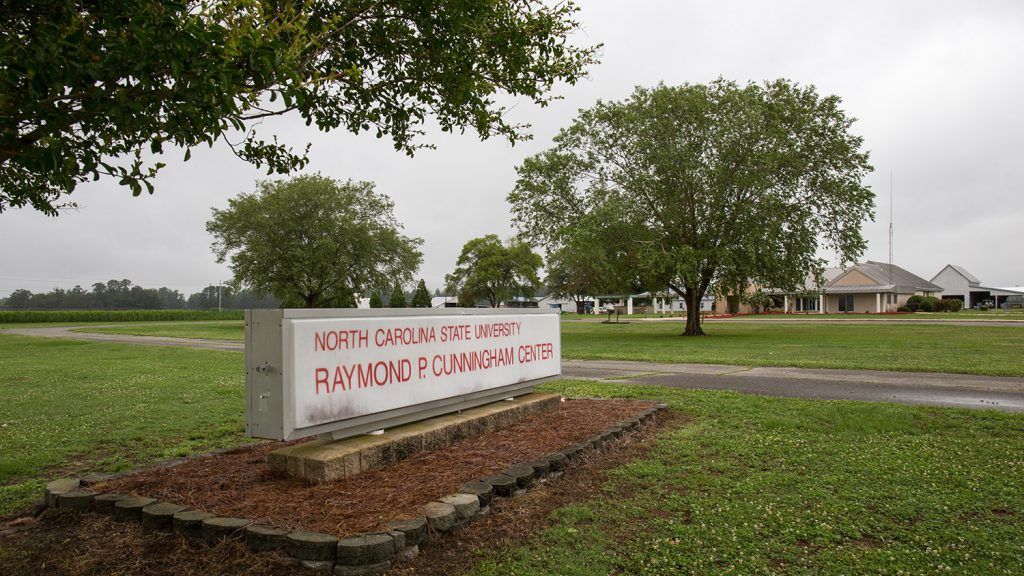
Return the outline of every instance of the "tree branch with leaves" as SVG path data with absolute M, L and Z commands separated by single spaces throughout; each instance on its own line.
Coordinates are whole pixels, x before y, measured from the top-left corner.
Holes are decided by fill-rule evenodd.
M 24 205 L 55 216 L 79 183 L 110 176 L 137 195 L 155 190 L 152 182 L 163 163 L 156 159 L 170 147 L 177 148 L 187 161 L 193 147 L 224 141 L 240 159 L 280 175 L 306 167 L 308 149 L 295 151 L 256 130 L 263 118 L 291 114 L 324 131 L 339 129 L 391 137 L 396 148 L 410 154 L 422 146 L 423 123 L 430 117 L 445 131 L 473 129 L 483 138 L 499 136 L 513 142 L 530 137 L 526 126 L 507 123 L 498 95 L 522 96 L 542 105 L 553 100 L 552 90 L 558 82 L 575 83 L 594 60 L 595 48 L 571 46 L 567 38 L 578 26 L 573 2 L 468 0 L 455 7 L 433 0 L 118 0 L 94 3 L 64 0 L 12 0 L 0 6 L 0 211 Z

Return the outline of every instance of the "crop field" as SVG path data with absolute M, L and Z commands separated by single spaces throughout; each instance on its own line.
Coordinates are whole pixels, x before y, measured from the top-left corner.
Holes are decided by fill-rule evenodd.
M 106 322 L 134 322 L 202 320 L 241 320 L 244 314 L 242 310 L 72 310 L 50 311 L 38 310 L 34 311 L 0 310 L 0 324 L 81 323 Z

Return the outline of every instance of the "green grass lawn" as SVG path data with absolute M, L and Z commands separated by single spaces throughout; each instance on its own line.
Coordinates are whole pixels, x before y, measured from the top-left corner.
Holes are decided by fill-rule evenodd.
M 753 397 L 734 393 L 562 381 L 542 386 L 566 395 L 658 399 L 693 418 L 688 424 L 662 432 L 649 456 L 612 471 L 600 491 L 552 514 L 553 526 L 533 535 L 526 546 L 466 555 L 478 574 L 713 574 L 813 574 L 908 573 L 1013 574 L 1024 561 L 1024 415 L 925 407 Z M 10 513 L 41 495 L 43 481 L 64 473 L 112 470 L 244 442 L 243 357 L 238 353 L 55 340 L 0 335 L 0 382 L 6 398 L 0 406 L 0 514 Z
M 661 362 L 726 364 L 750 366 L 777 366 L 939 372 L 1011 376 L 1024 376 L 1024 327 L 967 326 L 918 324 L 768 323 L 706 323 L 706 337 L 680 337 L 684 325 L 674 322 L 634 322 L 626 324 L 607 324 L 584 322 L 564 322 L 562 326 L 563 359 L 616 359 Z
M 148 462 L 244 442 L 244 372 L 242 355 L 237 353 L 111 344 L 0 335 L 0 388 L 5 396 L 0 404 L 0 515 L 7 514 L 39 497 L 44 481 L 63 473 L 115 471 Z
M 613 470 L 599 495 L 556 510 L 551 516 L 554 525 L 532 536 L 526 546 L 483 553 L 472 574 L 651 574 L 1019 574 L 1024 561 L 1024 415 L 847 402 L 827 402 L 746 396 L 727 392 L 690 391 L 562 381 L 544 387 L 568 395 L 630 397 L 666 400 L 671 408 L 694 416 L 692 423 L 662 434 L 647 458 Z
M 680 337 L 683 327 L 681 322 L 624 322 L 617 324 L 567 321 L 562 323 L 563 359 L 616 359 L 659 362 L 729 364 L 749 366 L 773 366 L 938 372 L 1010 376 L 1024 376 L 1024 327 L 972 326 L 880 323 L 876 324 L 736 322 L 722 323 L 708 322 L 704 327 L 709 336 L 698 338 Z M 244 323 L 237 321 L 212 322 L 168 322 L 107 327 L 88 327 L 82 331 L 142 335 L 237 340 L 244 339 Z

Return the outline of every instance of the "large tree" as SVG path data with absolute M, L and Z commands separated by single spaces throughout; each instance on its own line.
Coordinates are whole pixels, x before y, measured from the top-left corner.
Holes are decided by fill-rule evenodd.
M 800 86 L 784 80 L 742 86 L 720 79 L 708 85 L 658 86 L 652 89 L 637 88 L 630 99 L 619 102 L 601 102 L 581 115 L 555 138 L 555 147 L 528 159 L 518 168 L 519 180 L 509 198 L 517 225 L 525 236 L 550 250 L 556 250 L 595 220 L 587 216 L 600 209 L 632 233 L 620 236 L 621 247 L 633 254 L 648 281 L 666 286 L 685 300 L 688 312 L 685 335 L 703 335 L 699 320 L 700 300 L 710 288 L 753 285 L 789 289 L 802 285 L 808 272 L 822 272 L 825 263 L 818 255 L 821 248 L 834 251 L 844 264 L 858 257 L 866 246 L 860 230 L 864 220 L 872 217 L 873 195 L 861 182 L 871 169 L 860 138 L 849 131 L 853 120 L 842 113 L 838 96 L 821 97 L 812 86 Z
M 206 228 L 216 238 L 213 247 L 219 263 L 230 258 L 235 287 L 247 287 L 260 294 L 270 293 L 288 307 L 354 307 L 354 295 L 384 290 L 395 281 L 410 281 L 423 258 L 418 248 L 422 240 L 404 236 L 393 214 L 393 203 L 385 196 L 375 192 L 372 182 L 341 182 L 318 175 L 306 175 L 287 180 L 259 182 L 257 191 L 230 200 L 227 210 L 214 209 Z
M 528 0 L 465 0 L 455 3 L 427 0 L 117 0 L 94 2 L 64 0 L 9 0 L 0 7 L 0 209 L 29 205 L 54 216 L 78 183 L 109 174 L 137 194 L 153 190 L 151 180 L 162 164 L 156 158 L 169 146 L 188 159 L 191 147 L 223 140 L 242 159 L 275 173 L 286 173 L 306 165 L 306 154 L 259 136 L 254 129 L 265 117 L 291 113 L 324 131 L 338 129 L 392 136 L 396 148 L 412 154 L 426 119 L 431 116 L 444 131 L 475 129 L 483 139 L 497 134 L 514 142 L 526 137 L 525 126 L 506 123 L 499 95 L 522 96 L 541 104 L 549 102 L 555 82 L 575 83 L 594 58 L 594 48 L 573 47 L 566 39 L 577 27 L 573 2 L 546 3 Z
M 514 239 L 504 243 L 494 234 L 470 240 L 464 245 L 453 272 L 445 277 L 450 290 L 459 295 L 460 304 L 466 305 L 485 298 L 493 308 L 515 297 L 532 297 L 540 284 L 538 270 L 543 264 L 540 255 L 534 253 L 527 243 Z

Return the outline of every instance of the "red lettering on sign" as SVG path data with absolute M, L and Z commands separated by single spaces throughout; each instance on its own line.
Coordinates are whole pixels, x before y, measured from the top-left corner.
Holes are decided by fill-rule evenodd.
M 538 343 L 536 344 L 523 345 L 518 348 L 518 359 L 520 363 L 528 363 L 536 361 L 550 360 L 553 356 L 553 343 Z
M 368 346 L 369 338 L 368 330 L 361 330 L 353 329 L 351 330 L 323 331 L 314 333 L 314 351 L 327 351 L 344 350 L 356 348 L 364 348 Z
M 328 377 L 329 373 L 328 369 L 324 368 L 315 368 L 315 393 L 319 396 L 321 383 L 324 387 L 326 392 L 331 392 L 328 389 Z
M 514 364 L 514 347 L 505 348 L 499 348 L 435 355 L 432 360 L 431 365 L 432 372 L 435 377 L 453 375 L 453 374 L 498 368 Z
M 350 365 L 339 365 L 334 368 L 334 377 L 332 382 L 327 381 L 330 371 L 326 368 L 315 368 L 315 386 L 316 394 L 320 395 L 320 388 L 322 384 L 326 393 L 334 393 L 339 389 L 345 391 L 383 386 L 396 383 L 408 382 L 412 377 L 412 363 L 408 358 L 390 361 L 381 361 Z
M 435 327 L 431 326 L 425 327 L 406 327 L 380 328 L 376 330 L 374 341 L 378 347 L 405 345 L 413 345 L 423 343 L 436 342 L 436 332 Z
M 472 338 L 471 326 L 467 324 L 461 325 L 449 325 L 441 327 L 441 342 L 460 341 L 468 340 Z
M 475 326 L 475 336 L 477 339 L 490 338 L 497 338 L 515 336 L 521 334 L 521 321 L 512 321 L 508 322 L 497 322 L 485 324 L 479 324 Z

